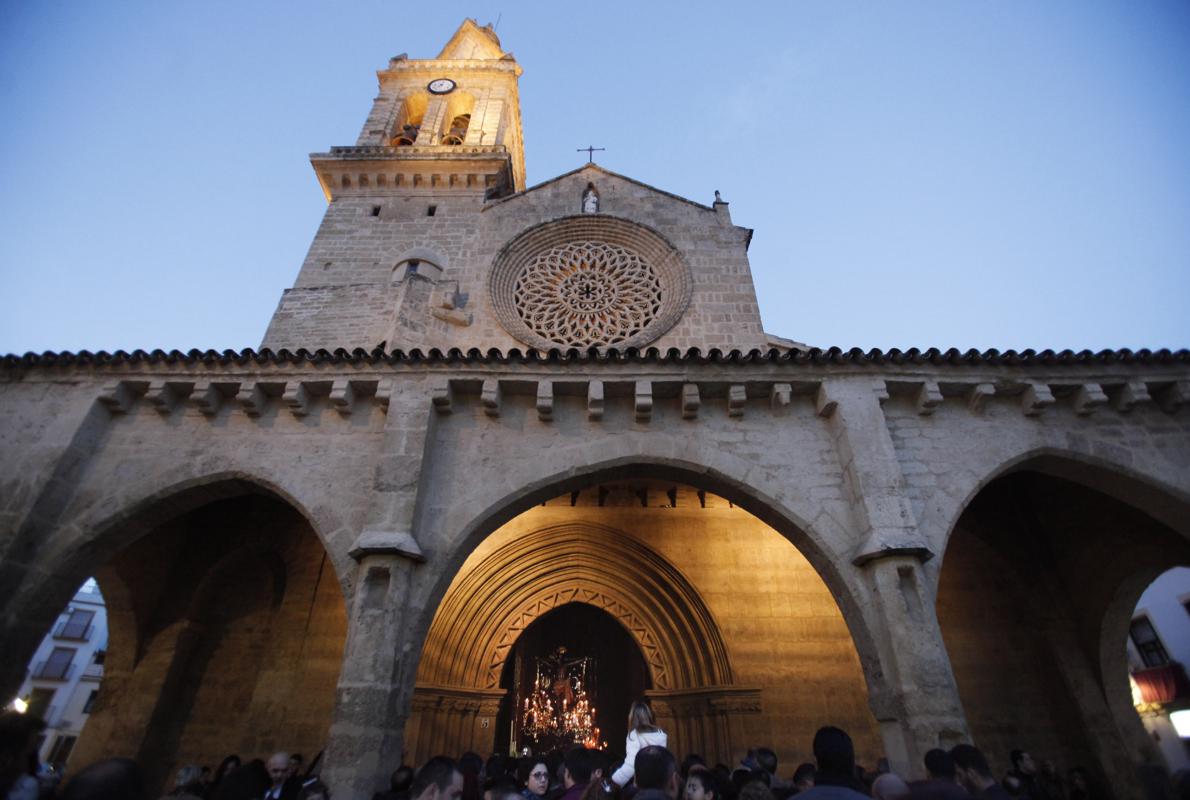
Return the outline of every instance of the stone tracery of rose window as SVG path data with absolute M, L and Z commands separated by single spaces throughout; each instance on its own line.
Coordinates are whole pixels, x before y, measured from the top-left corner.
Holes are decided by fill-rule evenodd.
M 517 276 L 513 297 L 517 314 L 528 328 L 546 340 L 568 347 L 615 346 L 638 336 L 657 317 L 663 302 L 662 284 L 656 272 L 636 253 L 624 247 L 599 241 L 579 241 L 556 246 L 535 256 Z

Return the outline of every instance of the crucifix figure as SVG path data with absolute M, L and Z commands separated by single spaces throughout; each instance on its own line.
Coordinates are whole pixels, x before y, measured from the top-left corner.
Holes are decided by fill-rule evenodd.
M 593 163 L 593 152 L 600 151 L 605 151 L 605 148 L 594 148 L 593 146 L 589 146 L 586 148 L 579 148 L 575 150 L 578 152 L 588 152 L 589 158 L 589 163 Z

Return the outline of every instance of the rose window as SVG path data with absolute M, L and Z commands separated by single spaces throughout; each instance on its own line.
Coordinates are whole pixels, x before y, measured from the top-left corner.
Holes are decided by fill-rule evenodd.
M 603 213 L 565 217 L 531 227 L 507 242 L 495 257 L 489 276 L 490 299 L 497 318 L 506 331 L 520 342 L 539 350 L 600 347 L 637 348 L 652 344 L 676 324 L 688 306 L 693 288 L 690 271 L 678 250 L 653 229 L 628 220 Z
M 514 301 L 517 314 L 530 330 L 547 340 L 565 347 L 609 346 L 620 344 L 641 333 L 657 316 L 662 304 L 662 285 L 656 273 L 639 255 L 623 247 L 601 242 L 584 241 L 557 246 L 537 255 L 522 269 L 515 282 Z

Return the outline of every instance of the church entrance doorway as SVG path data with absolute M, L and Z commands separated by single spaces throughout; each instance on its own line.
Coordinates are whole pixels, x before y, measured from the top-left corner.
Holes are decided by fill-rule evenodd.
M 784 766 L 810 760 L 813 734 L 821 725 L 839 725 L 852 733 L 860 760 L 874 766 L 885 751 L 869 702 L 859 656 L 838 604 L 820 575 L 787 537 L 714 490 L 680 482 L 627 475 L 622 473 L 546 499 L 492 530 L 464 560 L 438 605 L 423 642 L 405 740 L 406 760 L 416 764 L 437 753 L 503 753 L 525 746 L 525 691 L 559 646 L 568 647 L 564 659 L 594 655 L 600 737 L 613 761 L 623 750 L 628 704 L 642 695 L 648 701 L 678 756 L 697 752 L 710 762 L 736 763 L 752 746 L 772 746 Z M 630 654 L 628 668 L 610 663 L 612 653 Z M 571 638 L 586 624 L 587 639 Z
M 495 752 L 513 754 L 538 754 L 579 744 L 605 749 L 612 743 L 624 742 L 627 732 L 625 709 L 650 688 L 645 659 L 629 633 L 607 611 L 582 603 L 572 603 L 554 609 L 533 622 L 520 636 L 505 664 L 500 686 L 507 690 L 497 719 Z

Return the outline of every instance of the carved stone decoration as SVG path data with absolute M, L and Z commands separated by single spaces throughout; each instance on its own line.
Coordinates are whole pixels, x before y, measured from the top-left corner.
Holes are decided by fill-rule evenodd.
M 654 231 L 635 223 L 601 214 L 567 218 L 532 228 L 508 244 L 497 257 L 490 278 L 491 296 L 499 321 L 512 336 L 535 348 L 641 347 L 655 340 L 675 324 L 689 303 L 692 285 L 690 271 L 674 248 Z
M 522 271 L 516 281 L 514 300 L 518 315 L 528 328 L 544 338 L 567 347 L 612 346 L 636 337 L 655 319 L 662 303 L 662 286 L 656 274 L 635 252 L 603 242 L 584 241 L 558 246 L 538 255 Z

